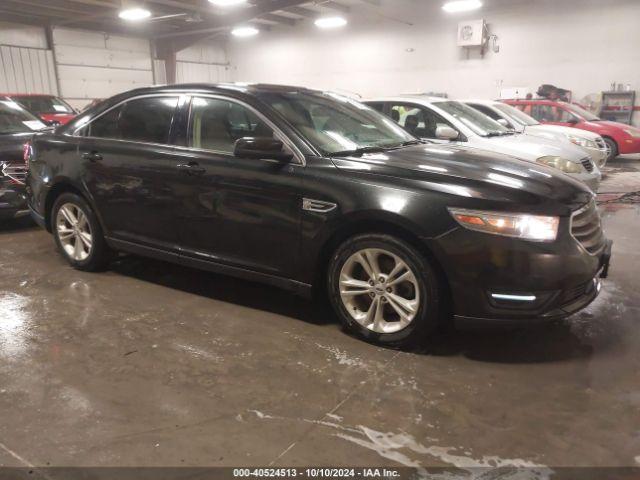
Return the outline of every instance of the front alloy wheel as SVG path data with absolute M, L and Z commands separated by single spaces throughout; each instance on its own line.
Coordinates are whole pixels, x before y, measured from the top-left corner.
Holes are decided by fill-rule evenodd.
M 328 273 L 328 291 L 331 302 L 342 323 L 347 329 L 366 340 L 385 345 L 404 347 L 422 341 L 437 327 L 439 320 L 441 289 L 441 280 L 425 255 L 413 246 L 398 238 L 383 234 L 361 234 L 346 240 L 335 252 L 330 261 Z
M 345 262 L 340 275 L 340 296 L 346 311 L 362 326 L 376 333 L 394 333 L 404 329 L 413 321 L 420 306 L 420 296 L 418 282 L 415 274 L 407 264 L 396 255 L 386 250 L 369 248 L 356 252 Z

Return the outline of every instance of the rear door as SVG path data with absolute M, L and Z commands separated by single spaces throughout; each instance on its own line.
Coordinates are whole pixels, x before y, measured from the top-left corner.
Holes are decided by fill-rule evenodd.
M 178 166 L 183 160 L 183 152 L 171 145 L 175 118 L 181 98 L 179 94 L 147 96 L 131 99 L 111 109 L 81 129 L 77 153 L 85 171 L 86 187 L 90 193 L 108 234 L 117 239 L 166 248 L 175 248 L 178 238 L 178 216 L 177 199 L 182 193 L 177 187 Z

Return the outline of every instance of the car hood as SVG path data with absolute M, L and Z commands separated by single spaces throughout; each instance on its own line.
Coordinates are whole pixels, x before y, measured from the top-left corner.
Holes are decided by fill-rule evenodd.
M 603 128 L 619 130 L 626 130 L 631 129 L 638 130 L 638 128 L 630 125 L 612 121 L 602 120 L 597 121 L 585 121 L 581 126 L 598 129 L 599 128 Z
M 540 124 L 540 125 L 527 126 L 525 132 L 531 134 L 535 135 L 539 133 L 541 134 L 548 133 L 555 136 L 564 138 L 568 135 L 585 138 L 589 140 L 595 141 L 601 137 L 596 133 L 585 130 L 557 125 L 546 125 Z
M 516 134 L 497 137 L 473 137 L 469 138 L 469 146 L 480 148 L 493 152 L 514 156 L 521 159 L 534 162 L 541 157 L 550 156 L 558 156 L 574 162 L 579 163 L 585 158 L 586 154 L 582 149 L 569 142 L 559 142 L 555 140 L 532 135 L 528 135 L 526 134 Z
M 40 113 L 39 116 L 43 121 L 50 122 L 55 121 L 60 123 L 62 125 L 66 124 L 75 118 L 76 114 L 60 113 Z
M 375 174 L 398 177 L 411 181 L 419 181 L 427 189 L 441 192 L 455 197 L 472 198 L 482 201 L 503 202 L 506 210 L 518 211 L 526 208 L 528 212 L 564 215 L 589 201 L 593 196 L 589 189 L 580 182 L 554 169 L 541 165 L 536 165 L 508 156 L 455 145 L 424 144 L 405 148 L 360 156 L 332 158 L 337 168 L 359 174 Z
M 32 136 L 34 132 L 24 132 L 26 133 L 4 134 L 0 134 L 0 162 L 10 162 L 14 163 L 23 161 L 23 146 Z

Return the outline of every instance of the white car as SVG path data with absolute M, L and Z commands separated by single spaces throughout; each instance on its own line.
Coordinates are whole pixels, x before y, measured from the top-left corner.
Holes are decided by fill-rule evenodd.
M 455 142 L 465 146 L 509 155 L 525 160 L 553 167 L 586 184 L 592 191 L 597 192 L 601 179 L 601 172 L 588 154 L 581 148 L 569 142 L 560 142 L 541 137 L 518 133 L 505 127 L 477 110 L 460 102 L 443 98 L 420 95 L 407 95 L 403 96 L 378 98 L 369 100 L 365 103 L 388 116 L 414 136 L 438 143 Z
M 582 148 L 589 154 L 596 165 L 601 169 L 606 163 L 610 155 L 610 150 L 602 137 L 594 132 L 557 125 L 543 125 L 535 119 L 518 109 L 502 102 L 491 100 L 465 100 L 464 103 L 478 110 L 507 127 L 519 132 L 560 141 L 568 140 Z

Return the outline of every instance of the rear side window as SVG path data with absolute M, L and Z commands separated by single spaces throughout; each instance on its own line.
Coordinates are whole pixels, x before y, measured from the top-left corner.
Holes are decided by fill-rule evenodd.
M 90 137 L 162 144 L 168 143 L 172 123 L 178 102 L 178 97 L 149 97 L 132 100 L 124 103 L 98 118 L 85 127 L 81 134 Z

